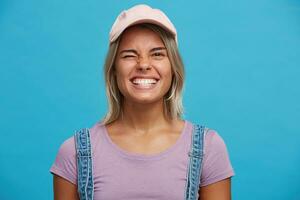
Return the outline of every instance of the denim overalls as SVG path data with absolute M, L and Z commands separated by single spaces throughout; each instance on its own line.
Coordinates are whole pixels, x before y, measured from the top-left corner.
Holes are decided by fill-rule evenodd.
M 93 200 L 94 193 L 93 186 L 94 186 L 92 174 L 92 156 L 89 129 L 85 128 L 75 132 L 75 143 L 77 155 L 77 170 L 78 176 L 78 192 L 81 200 Z M 188 169 L 187 178 L 185 189 L 185 196 L 184 200 L 198 200 L 198 190 L 200 183 L 200 174 L 202 165 L 203 155 L 203 144 L 204 132 L 205 126 L 193 125 L 192 141 L 189 156 L 190 157 Z

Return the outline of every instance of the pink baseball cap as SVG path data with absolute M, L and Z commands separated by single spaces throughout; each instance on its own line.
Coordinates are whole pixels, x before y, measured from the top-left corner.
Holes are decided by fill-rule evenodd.
M 177 37 L 177 32 L 175 27 L 169 19 L 162 11 L 158 9 L 154 9 L 149 6 L 144 4 L 140 4 L 133 7 L 127 10 L 123 10 L 119 15 L 112 26 L 109 36 L 110 43 L 114 42 L 122 33 L 125 29 L 132 25 L 144 23 L 151 23 L 157 25 L 161 27 L 172 34 L 174 37 L 177 44 L 178 44 Z

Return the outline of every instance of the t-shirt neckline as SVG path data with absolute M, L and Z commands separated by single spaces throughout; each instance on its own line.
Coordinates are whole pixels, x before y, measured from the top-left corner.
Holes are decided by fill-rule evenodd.
M 161 152 L 154 154 L 148 154 L 150 155 L 145 154 L 130 152 L 123 149 L 113 142 L 108 133 L 107 129 L 103 123 L 102 126 L 104 132 L 104 135 L 106 140 L 109 144 L 116 152 L 122 156 L 130 159 L 141 160 L 152 160 L 159 159 L 167 155 L 176 149 L 179 144 L 182 143 L 183 138 L 187 131 L 187 124 L 188 124 L 187 120 L 184 120 L 184 125 L 179 137 L 177 138 L 176 142 L 166 149 Z

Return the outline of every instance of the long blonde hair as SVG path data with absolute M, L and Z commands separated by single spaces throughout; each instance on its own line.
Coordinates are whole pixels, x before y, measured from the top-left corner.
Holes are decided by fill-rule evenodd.
M 172 72 L 172 82 L 170 88 L 166 94 L 164 98 L 164 112 L 169 118 L 173 119 L 177 118 L 181 118 L 183 111 L 182 98 L 182 94 L 184 82 L 184 67 L 177 45 L 174 37 L 168 32 L 159 26 L 152 24 L 145 23 L 143 24 L 138 24 L 133 26 L 138 26 L 149 29 L 158 34 L 162 40 L 167 50 L 168 56 L 171 64 Z M 102 121 L 102 123 L 107 124 L 111 123 L 117 119 L 122 113 L 122 105 L 123 97 L 117 85 L 116 79 L 114 75 L 115 65 L 114 67 L 116 55 L 120 41 L 121 35 L 116 41 L 110 44 L 108 52 L 106 58 L 104 68 L 104 72 L 106 87 L 106 93 L 108 100 L 108 111 L 106 115 Z

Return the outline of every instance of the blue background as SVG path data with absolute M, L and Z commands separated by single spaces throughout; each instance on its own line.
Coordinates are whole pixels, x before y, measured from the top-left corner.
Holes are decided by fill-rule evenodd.
M 232 180 L 232 191 L 233 199 L 251 200 L 256 199 L 300 200 L 300 158 L 299 154 L 300 136 L 299 120 L 300 116 L 300 0 L 258 0 L 244 1 L 238 0 L 220 1 L 212 0 L 207 1 L 143 1 L 166 12 L 177 28 L 179 40 L 179 46 L 185 64 L 187 77 L 184 94 L 185 118 L 194 121 L 198 121 L 218 131 L 226 143 L 236 175 Z M 120 11 L 142 1 L 128 1 L 62 0 L 0 0 L 0 87 L 1 91 L 0 106 L 1 139 L 0 144 L 0 200 L 31 199 L 53 199 L 52 188 L 52 175 L 48 172 L 61 143 L 73 134 L 75 129 L 91 126 L 103 117 L 107 106 L 104 88 L 102 69 L 108 45 L 108 33 L 113 22 Z

